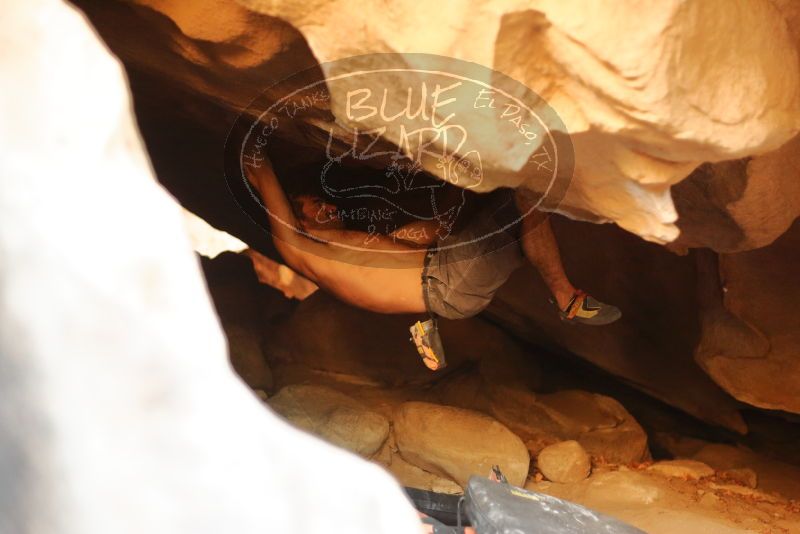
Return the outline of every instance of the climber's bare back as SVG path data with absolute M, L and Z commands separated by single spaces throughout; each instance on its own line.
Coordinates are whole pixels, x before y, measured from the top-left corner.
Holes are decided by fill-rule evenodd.
M 349 304 L 380 313 L 419 313 L 425 311 L 422 288 L 422 272 L 425 251 L 414 251 L 416 267 L 395 268 L 389 267 L 368 266 L 315 256 L 307 259 L 309 273 L 305 274 L 323 288 Z
M 266 162 L 263 167 L 246 169 L 248 178 L 260 194 L 270 215 L 275 246 L 288 265 L 340 299 L 355 306 L 382 313 L 419 313 L 425 311 L 422 287 L 422 273 L 426 250 L 417 245 L 406 243 L 391 236 L 368 236 L 363 232 L 352 231 L 341 228 L 310 227 L 296 216 L 271 167 Z

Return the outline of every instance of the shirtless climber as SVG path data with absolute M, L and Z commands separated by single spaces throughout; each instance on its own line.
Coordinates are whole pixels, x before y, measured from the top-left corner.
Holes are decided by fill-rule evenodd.
M 524 194 L 501 190 L 489 194 L 489 201 L 464 229 L 450 237 L 463 246 L 431 247 L 436 232 L 424 231 L 425 220 L 396 231 L 394 237 L 413 235 L 413 240 L 385 239 L 380 242 L 381 255 L 364 249 L 368 233 L 346 229 L 343 222 L 336 219 L 336 208 L 315 197 L 303 196 L 294 199 L 298 212 L 297 216 L 267 159 L 257 168 L 245 166 L 247 178 L 260 195 L 271 217 L 270 222 L 276 248 L 288 265 L 340 299 L 355 306 L 382 313 L 429 313 L 432 320 L 418 323 L 411 328 L 412 336 L 426 365 L 434 370 L 444 366 L 443 350 L 436 329 L 435 318 L 461 319 L 476 315 L 488 305 L 499 288 L 526 258 L 536 267 L 550 290 L 561 317 L 565 322 L 604 326 L 619 319 L 621 314 L 618 308 L 598 301 L 572 285 L 564 272 L 555 238 L 547 219 L 536 221 L 532 215 L 522 218 L 521 229 L 514 230 L 520 212 L 527 213 L 531 206 Z M 321 210 L 328 213 L 323 223 L 318 223 Z

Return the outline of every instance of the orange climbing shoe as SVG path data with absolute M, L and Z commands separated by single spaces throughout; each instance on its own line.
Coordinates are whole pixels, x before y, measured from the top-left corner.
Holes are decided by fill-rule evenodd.
M 411 336 L 410 340 L 414 343 L 420 356 L 421 356 L 426 367 L 434 371 L 440 370 L 446 366 L 446 361 L 444 355 L 444 350 L 435 319 L 430 319 L 424 322 L 418 321 L 410 327 Z
M 561 319 L 566 322 L 598 326 L 606 325 L 617 321 L 622 315 L 621 311 L 615 306 L 603 303 L 594 298 L 581 290 L 577 290 L 565 309 L 559 311 Z

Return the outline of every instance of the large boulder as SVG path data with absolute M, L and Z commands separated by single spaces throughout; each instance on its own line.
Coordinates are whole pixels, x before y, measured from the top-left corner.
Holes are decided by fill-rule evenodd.
M 269 406 L 295 426 L 316 435 L 333 444 L 351 451 L 362 456 L 369 457 L 379 451 L 389 434 L 389 421 L 381 415 L 370 410 L 357 401 L 344 394 L 323 386 L 305 385 L 294 385 L 285 387 L 267 401 Z
M 371 460 L 382 465 L 395 477 L 402 486 L 440 493 L 455 494 L 463 493 L 463 489 L 457 483 L 450 479 L 427 471 L 404 460 L 399 453 L 393 432 L 388 438 L 382 448 Z
M 545 447 L 564 440 L 576 440 L 598 461 L 624 464 L 637 463 L 649 458 L 646 434 L 633 417 L 615 400 L 605 396 L 577 390 L 569 390 L 548 394 L 536 394 L 530 391 L 496 385 L 491 388 L 491 406 L 493 415 L 523 439 L 532 455 L 537 455 Z
M 400 406 L 396 412 L 393 423 L 396 440 L 400 455 L 408 462 L 430 472 L 446 476 L 465 488 L 470 475 L 488 476 L 493 465 L 498 465 L 511 483 L 518 486 L 523 485 L 528 473 L 530 458 L 524 443 L 507 428 L 496 420 L 483 414 L 463 409 L 420 402 L 409 402 Z
M 453 494 L 458 494 L 463 493 L 462 487 L 452 480 L 426 471 L 414 465 L 407 462 L 398 454 L 394 454 L 387 468 L 391 474 L 396 477 L 401 486 L 415 488 L 438 493 Z
M 547 480 L 560 483 L 572 483 L 579 482 L 589 476 L 591 469 L 591 462 L 589 456 L 578 441 L 570 440 L 550 445 L 544 448 L 537 457 L 537 467 Z

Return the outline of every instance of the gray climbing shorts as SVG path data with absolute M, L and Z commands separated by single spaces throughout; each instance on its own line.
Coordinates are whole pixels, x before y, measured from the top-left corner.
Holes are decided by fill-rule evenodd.
M 426 256 L 422 276 L 422 290 L 427 310 L 430 314 L 450 319 L 462 319 L 476 315 L 488 306 L 497 291 L 514 271 L 523 264 L 524 259 L 519 241 L 520 231 L 520 215 L 514 202 L 513 189 L 502 189 L 491 193 L 486 205 L 463 230 L 438 242 L 430 248 Z

